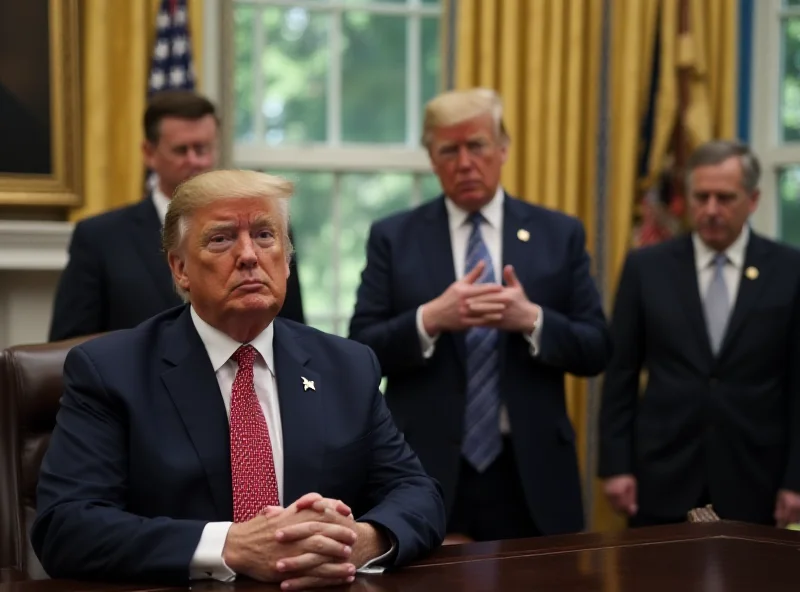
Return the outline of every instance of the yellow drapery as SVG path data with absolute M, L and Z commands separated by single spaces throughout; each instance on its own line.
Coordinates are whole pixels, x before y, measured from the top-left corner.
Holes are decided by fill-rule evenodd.
M 455 87 L 460 89 L 481 86 L 495 88 L 503 97 L 505 122 L 512 140 L 510 155 L 503 171 L 502 184 L 507 191 L 527 201 L 563 211 L 579 217 L 586 227 L 588 248 L 592 251 L 595 239 L 595 196 L 598 117 L 598 77 L 601 63 L 602 3 L 595 0 L 459 0 L 456 13 L 456 58 Z M 585 464 L 587 411 L 585 381 L 569 376 L 567 380 L 567 404 L 570 417 L 576 429 L 580 462 Z
M 644 148 L 641 126 L 647 108 L 651 76 L 659 77 L 655 104 L 653 137 L 651 141 L 647 176 L 653 180 L 664 165 L 664 157 L 671 149 L 673 131 L 680 115 L 679 88 L 680 71 L 688 69 L 688 99 L 683 118 L 688 151 L 712 137 L 731 138 L 735 133 L 736 104 L 738 0 L 615 0 L 612 21 L 610 66 L 611 70 L 611 104 L 607 218 L 608 248 L 606 289 L 610 297 L 615 292 L 620 271 L 631 244 L 631 230 L 636 200 L 639 155 Z M 622 527 L 623 521 L 612 513 L 596 483 L 593 522 L 595 528 L 602 530 Z M 680 20 L 682 2 L 687 2 L 688 32 L 681 33 Z M 652 71 L 656 38 L 659 42 L 659 72 Z
M 142 139 L 141 122 L 145 106 L 148 74 L 153 47 L 159 0 L 116 2 L 105 0 L 83 0 L 80 5 L 81 13 L 83 152 L 84 156 L 83 175 L 84 198 L 83 206 L 70 212 L 70 219 L 74 221 L 119 206 L 136 202 L 142 197 L 143 164 L 140 147 Z M 202 0 L 188 0 L 189 22 L 195 71 L 199 78 L 202 71 Z

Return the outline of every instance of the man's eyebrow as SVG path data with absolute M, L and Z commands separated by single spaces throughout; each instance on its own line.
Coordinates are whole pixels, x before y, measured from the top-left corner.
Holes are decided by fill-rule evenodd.
M 213 234 L 220 232 L 224 232 L 233 229 L 236 225 L 231 222 L 215 222 L 203 229 L 202 237 L 208 237 Z

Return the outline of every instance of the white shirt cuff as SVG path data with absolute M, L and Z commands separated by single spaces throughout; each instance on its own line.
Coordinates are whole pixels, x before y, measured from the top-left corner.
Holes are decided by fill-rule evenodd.
M 423 358 L 428 359 L 433 355 L 435 348 L 435 344 L 439 336 L 433 337 L 429 336 L 425 330 L 422 317 L 422 311 L 423 307 L 422 305 L 418 307 L 416 314 L 416 324 Z
M 366 562 L 361 568 L 357 569 L 357 574 L 379 574 L 384 573 L 385 567 L 377 564 L 389 557 L 395 551 L 397 544 L 394 535 L 387 531 L 385 531 L 390 539 L 391 543 L 390 549 L 385 553 Z
M 223 557 L 223 551 L 228 532 L 232 522 L 209 522 L 204 528 L 200 540 L 190 563 L 190 579 L 194 580 L 211 579 L 227 582 L 235 581 L 236 575 L 225 563 Z
M 538 315 L 537 320 L 531 333 L 523 333 L 524 338 L 530 344 L 530 355 L 534 357 L 538 356 L 540 352 L 541 335 L 543 322 L 543 311 L 541 307 L 538 307 Z

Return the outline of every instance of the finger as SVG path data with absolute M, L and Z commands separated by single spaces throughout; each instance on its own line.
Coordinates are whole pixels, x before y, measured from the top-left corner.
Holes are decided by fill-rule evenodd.
M 502 313 L 507 307 L 506 303 L 498 302 L 469 302 L 467 305 L 468 312 L 473 315 L 493 314 Z
M 339 500 L 335 500 L 326 498 L 315 501 L 312 506 L 315 511 L 323 512 L 326 508 L 334 511 L 345 517 L 347 517 L 352 514 L 351 508 Z
M 318 535 L 308 538 L 295 543 L 295 548 L 300 550 L 300 554 L 290 557 L 284 557 L 277 562 L 276 569 L 280 572 L 291 572 L 310 569 L 327 562 L 336 561 L 348 561 L 352 552 L 351 547 Z
M 311 507 L 316 501 L 323 499 L 321 495 L 317 493 L 308 493 L 297 499 L 291 506 L 298 510 L 307 509 Z
M 503 270 L 503 275 L 506 285 L 510 287 L 519 287 L 520 283 L 515 273 L 515 271 L 512 265 L 506 265 Z
M 280 559 L 276 564 L 276 570 L 280 573 L 288 573 L 309 570 L 331 561 L 330 557 L 325 555 L 314 553 L 304 553 L 299 555 Z
M 341 579 L 330 579 L 310 577 L 303 577 L 287 580 L 281 583 L 281 590 L 301 590 L 350 584 L 354 581 L 355 576 L 351 576 Z
M 328 561 L 317 566 L 301 572 L 297 572 L 290 574 L 287 573 L 286 576 L 298 578 L 299 577 L 310 577 L 330 579 L 342 579 L 352 575 L 356 575 L 357 570 L 354 564 L 347 562 L 334 562 Z
M 473 269 L 462 278 L 462 282 L 469 284 L 473 284 L 479 279 L 483 272 L 485 267 L 485 262 L 481 260 Z
M 285 510 L 279 506 L 267 506 L 260 511 L 259 514 L 268 518 L 276 516 Z
M 461 293 L 462 298 L 467 299 L 471 299 L 480 296 L 490 294 L 498 295 L 503 293 L 506 288 L 500 284 L 492 282 L 489 283 L 473 284 L 462 288 Z
M 345 526 L 314 521 L 295 524 L 282 528 L 276 531 L 276 539 L 283 543 L 298 541 L 316 535 L 321 535 L 346 545 L 352 546 L 357 541 L 357 534 L 351 529 Z

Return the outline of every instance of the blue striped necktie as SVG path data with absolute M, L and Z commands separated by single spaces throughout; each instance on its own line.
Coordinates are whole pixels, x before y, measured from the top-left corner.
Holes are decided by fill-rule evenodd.
M 462 453 L 467 460 L 477 471 L 482 472 L 497 458 L 502 450 L 502 441 L 499 425 L 499 358 L 497 348 L 498 330 L 481 327 L 473 327 L 466 332 L 467 376 L 466 403 L 464 434 L 462 445 Z M 495 279 L 492 261 L 487 247 L 483 240 L 481 232 L 481 223 L 485 218 L 478 212 L 471 214 L 469 220 L 473 227 L 468 241 L 465 271 L 466 275 L 482 260 L 485 264 L 485 269 L 476 283 L 493 283 Z

